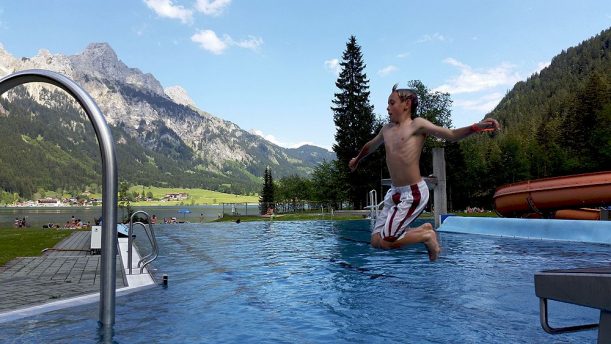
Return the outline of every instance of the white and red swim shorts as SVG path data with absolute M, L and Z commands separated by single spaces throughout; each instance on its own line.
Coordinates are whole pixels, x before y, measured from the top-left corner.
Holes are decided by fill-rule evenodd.
M 429 189 L 423 179 L 419 183 L 401 187 L 391 186 L 384 199 L 384 207 L 378 215 L 372 234 L 379 233 L 383 240 L 392 242 L 402 237 L 405 233 L 408 225 L 418 217 L 427 205 L 429 197 Z

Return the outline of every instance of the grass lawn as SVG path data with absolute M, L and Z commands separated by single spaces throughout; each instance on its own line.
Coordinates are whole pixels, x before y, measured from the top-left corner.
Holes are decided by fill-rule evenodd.
M 20 229 L 11 228 L 7 229 L 0 229 L 0 266 L 17 257 L 23 257 L 40 256 L 43 249 L 52 247 L 67 236 L 71 235 L 73 231 L 69 230 L 30 229 Z
M 153 193 L 153 198 L 160 199 L 167 194 L 172 193 L 188 193 L 188 199 L 181 201 L 166 201 L 168 202 L 155 201 L 145 202 L 147 201 L 132 202 L 132 205 L 137 206 L 155 206 L 190 205 L 202 205 L 226 203 L 259 203 L 259 196 L 254 196 L 236 195 L 201 189 L 174 188 L 144 187 L 145 194 L 149 192 Z M 130 192 L 136 191 L 142 194 L 143 186 L 134 186 L 130 188 Z
M 155 201 L 141 201 L 131 202 L 131 206 L 178 206 L 201 205 L 208 205 L 226 203 L 259 203 L 259 195 L 248 196 L 246 195 L 238 195 L 225 193 L 203 189 L 175 188 L 167 188 L 147 186 L 137 185 L 129 188 L 130 193 L 136 192 L 142 194 L 143 189 L 145 194 L 152 193 Z M 189 197 L 185 200 L 179 201 L 160 201 L 164 196 L 171 193 L 187 193 Z M 90 194 L 90 198 L 102 199 L 102 194 Z M 68 194 L 63 197 L 70 197 Z
M 491 211 L 486 211 L 484 212 L 472 212 L 468 213 L 464 212 L 450 212 L 451 214 L 455 214 L 456 216 L 469 217 L 498 217 L 498 216 L 495 212 Z

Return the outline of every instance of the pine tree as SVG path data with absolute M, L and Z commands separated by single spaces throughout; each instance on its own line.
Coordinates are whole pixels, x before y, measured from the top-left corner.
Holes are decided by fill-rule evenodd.
M 590 172 L 599 170 L 598 162 L 599 158 L 598 154 L 600 142 L 593 133 L 602 126 L 604 126 L 604 122 L 598 123 L 598 115 L 604 107 L 609 101 L 609 94 L 606 83 L 602 76 L 596 72 L 590 74 L 582 90 L 576 92 L 569 105 L 569 115 L 565 117 L 562 130 L 564 144 L 571 155 L 572 164 L 569 165 L 573 173 L 577 172 L 579 173 Z
M 334 115 L 334 120 L 337 130 L 335 135 L 336 143 L 333 148 L 337 156 L 337 165 L 341 181 L 348 193 L 349 201 L 356 207 L 360 208 L 366 198 L 367 192 L 379 185 L 380 175 L 380 159 L 374 155 L 361 162 L 358 169 L 353 173 L 348 173 L 348 163 L 350 159 L 357 155 L 362 146 L 374 136 L 379 128 L 376 118 L 373 112 L 373 107 L 369 102 L 369 82 L 364 71 L 365 67 L 360 47 L 357 43 L 355 37 L 351 36 L 342 55 L 341 72 L 336 82 L 336 87 L 340 90 L 335 95 L 332 108 Z
M 259 199 L 259 209 L 261 214 L 265 214 L 269 208 L 274 208 L 274 192 L 273 179 L 271 169 L 269 166 L 267 166 L 264 173 L 264 183 L 260 198 Z

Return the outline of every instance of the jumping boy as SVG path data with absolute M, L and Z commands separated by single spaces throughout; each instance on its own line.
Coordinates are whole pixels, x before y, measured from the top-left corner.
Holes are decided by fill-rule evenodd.
M 350 160 L 349 167 L 353 172 L 362 159 L 374 151 L 383 143 L 385 144 L 386 160 L 392 184 L 384 199 L 384 207 L 377 218 L 371 237 L 371 245 L 376 248 L 388 249 L 393 248 L 399 248 L 409 244 L 424 243 L 429 253 L 430 261 L 436 260 L 441 250 L 439 245 L 435 231 L 430 223 L 426 223 L 416 228 L 408 230 L 407 226 L 417 218 L 424 209 L 428 201 L 429 195 L 427 186 L 420 174 L 419 160 L 427 134 L 446 140 L 458 141 L 474 133 L 499 129 L 499 123 L 494 119 L 488 118 L 465 128 L 450 129 L 438 126 L 423 118 L 415 116 L 418 104 L 418 99 L 414 90 L 408 89 L 397 89 L 398 84 L 395 84 L 389 97 L 387 109 L 390 119 L 373 139 L 365 144 L 357 156 Z

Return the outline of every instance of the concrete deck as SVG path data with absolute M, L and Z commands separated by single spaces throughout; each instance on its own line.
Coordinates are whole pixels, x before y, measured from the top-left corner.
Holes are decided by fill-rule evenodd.
M 51 249 L 47 249 L 41 257 L 26 257 L 16 258 L 0 268 L 0 323 L 55 310 L 99 301 L 100 283 L 100 271 L 101 255 L 90 255 L 91 232 L 77 231 Z M 119 238 L 118 243 L 120 255 L 117 259 L 116 268 L 116 283 L 117 295 L 123 295 L 155 284 L 147 269 L 140 273 L 136 266 L 141 257 L 134 247 L 133 268 L 133 273 L 129 276 L 127 266 L 127 238 Z
M 89 255 L 90 239 L 90 232 L 77 231 L 50 250 L 45 251 L 41 257 L 24 257 L 16 258 L 0 268 L 0 313 L 91 293 L 100 293 L 100 255 Z M 117 272 L 116 283 L 118 289 L 127 286 L 121 260 L 119 257 L 116 266 Z

